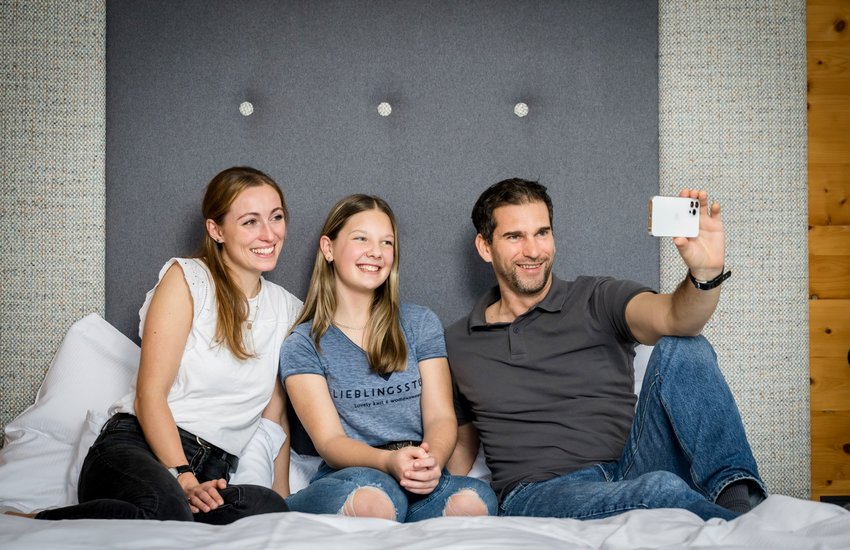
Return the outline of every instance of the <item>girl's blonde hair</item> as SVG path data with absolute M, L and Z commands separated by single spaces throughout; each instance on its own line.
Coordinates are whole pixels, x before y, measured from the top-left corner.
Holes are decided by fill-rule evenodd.
M 364 211 L 377 210 L 387 215 L 392 227 L 394 260 L 387 280 L 375 290 L 369 320 L 366 327 L 368 337 L 366 345 L 367 357 L 372 370 L 382 375 L 405 370 L 407 361 L 407 349 L 400 321 L 399 272 L 399 248 L 396 221 L 390 206 L 382 198 L 361 194 L 355 194 L 341 199 L 330 211 L 323 226 L 321 234 L 334 241 L 346 222 L 354 215 Z M 319 247 L 317 251 L 308 291 L 303 309 L 294 326 L 312 320 L 311 333 L 317 348 L 320 349 L 320 340 L 333 322 L 336 307 L 334 263 L 327 260 Z

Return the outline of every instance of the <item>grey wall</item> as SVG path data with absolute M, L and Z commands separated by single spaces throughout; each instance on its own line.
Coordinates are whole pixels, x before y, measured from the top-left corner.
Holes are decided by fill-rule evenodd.
M 694 2 L 660 0 L 658 16 L 659 68 L 659 177 L 662 190 L 672 192 L 686 181 L 704 184 L 723 205 L 729 240 L 729 259 L 735 274 L 725 285 L 721 306 L 707 330 L 740 405 L 763 475 L 774 492 L 803 497 L 809 496 L 808 357 L 806 286 L 805 3 L 801 0 Z M 0 1 L 0 75 L 4 78 L 0 111 L 0 299 L 0 426 L 30 404 L 59 342 L 70 324 L 92 310 L 104 313 L 104 247 L 105 6 L 103 1 Z M 672 249 L 665 242 L 661 249 L 661 284 L 668 291 L 683 273 Z

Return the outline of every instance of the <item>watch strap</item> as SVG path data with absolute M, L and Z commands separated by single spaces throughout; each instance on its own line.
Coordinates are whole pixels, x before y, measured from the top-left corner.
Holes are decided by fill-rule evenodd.
M 188 463 L 183 465 L 179 465 L 168 469 L 172 474 L 176 478 L 185 473 L 194 473 L 192 468 Z
M 731 276 L 731 270 L 726 271 L 724 266 L 724 268 L 720 275 L 709 281 L 700 281 L 695 278 L 692 273 L 688 269 L 688 277 L 695 287 L 700 290 L 710 290 L 719 286 L 727 279 Z

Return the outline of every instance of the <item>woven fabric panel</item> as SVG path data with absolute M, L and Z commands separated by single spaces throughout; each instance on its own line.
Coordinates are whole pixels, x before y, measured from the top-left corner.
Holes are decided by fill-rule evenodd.
M 31 404 L 53 356 L 70 324 L 87 314 L 104 311 L 105 113 L 105 9 L 103 0 L 65 1 L 4 1 L 0 1 L 0 181 L 0 380 L 0 428 Z
M 685 10 L 680 2 L 664 0 L 659 4 L 659 78 L 660 184 L 663 194 L 676 194 L 682 186 L 698 186 L 708 189 L 712 198 L 720 202 L 727 235 L 727 261 L 734 274 L 724 285 L 721 303 L 705 332 L 716 348 L 721 366 L 736 398 L 763 477 L 772 492 L 808 498 L 810 490 L 810 466 L 807 277 L 807 167 L 805 1 L 734 1 L 692 3 Z M 673 245 L 664 241 L 661 250 L 662 289 L 671 292 L 686 273 Z
M 740 406 L 763 475 L 772 491 L 806 498 L 809 493 L 809 458 L 806 221 L 805 21 L 804 1 L 778 2 L 736 1 L 689 3 L 659 1 L 660 176 L 662 192 L 673 193 L 686 184 L 703 185 L 723 204 L 733 278 L 726 282 L 720 308 L 707 329 Z M 48 2 L 0 0 L 0 128 L 0 239 L 0 427 L 31 403 L 52 355 L 70 323 L 90 311 L 103 312 L 104 248 L 104 63 L 105 7 L 103 1 Z M 672 245 L 663 242 L 661 268 L 664 290 L 671 290 L 684 274 Z

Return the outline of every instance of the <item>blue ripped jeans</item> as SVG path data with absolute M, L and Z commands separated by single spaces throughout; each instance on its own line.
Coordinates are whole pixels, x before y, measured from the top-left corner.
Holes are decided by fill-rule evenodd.
M 308 486 L 287 499 L 287 504 L 292 511 L 320 514 L 339 514 L 349 496 L 357 490 L 364 487 L 373 487 L 384 492 L 392 502 L 395 510 L 396 520 L 400 522 L 412 522 L 442 516 L 448 500 L 452 496 L 463 490 L 473 490 L 486 505 L 489 515 L 495 515 L 497 511 L 497 500 L 495 494 L 486 482 L 473 478 L 461 476 L 453 476 L 444 470 L 436 488 L 429 495 L 417 495 L 404 490 L 392 476 L 376 469 L 365 467 L 351 467 L 340 470 L 334 470 L 323 462 Z
M 748 480 L 755 491 L 750 500 L 756 504 L 765 498 L 767 491 L 760 477 L 733 397 L 718 367 L 714 350 L 703 336 L 688 338 L 663 337 L 655 346 L 649 361 L 632 426 L 622 454 L 616 462 L 599 464 L 544 481 L 519 484 L 503 497 L 500 507 L 500 515 L 597 519 L 636 509 L 665 508 L 684 508 L 704 519 L 714 518 L 733 519 L 739 515 L 714 503 L 723 489 L 734 481 Z

